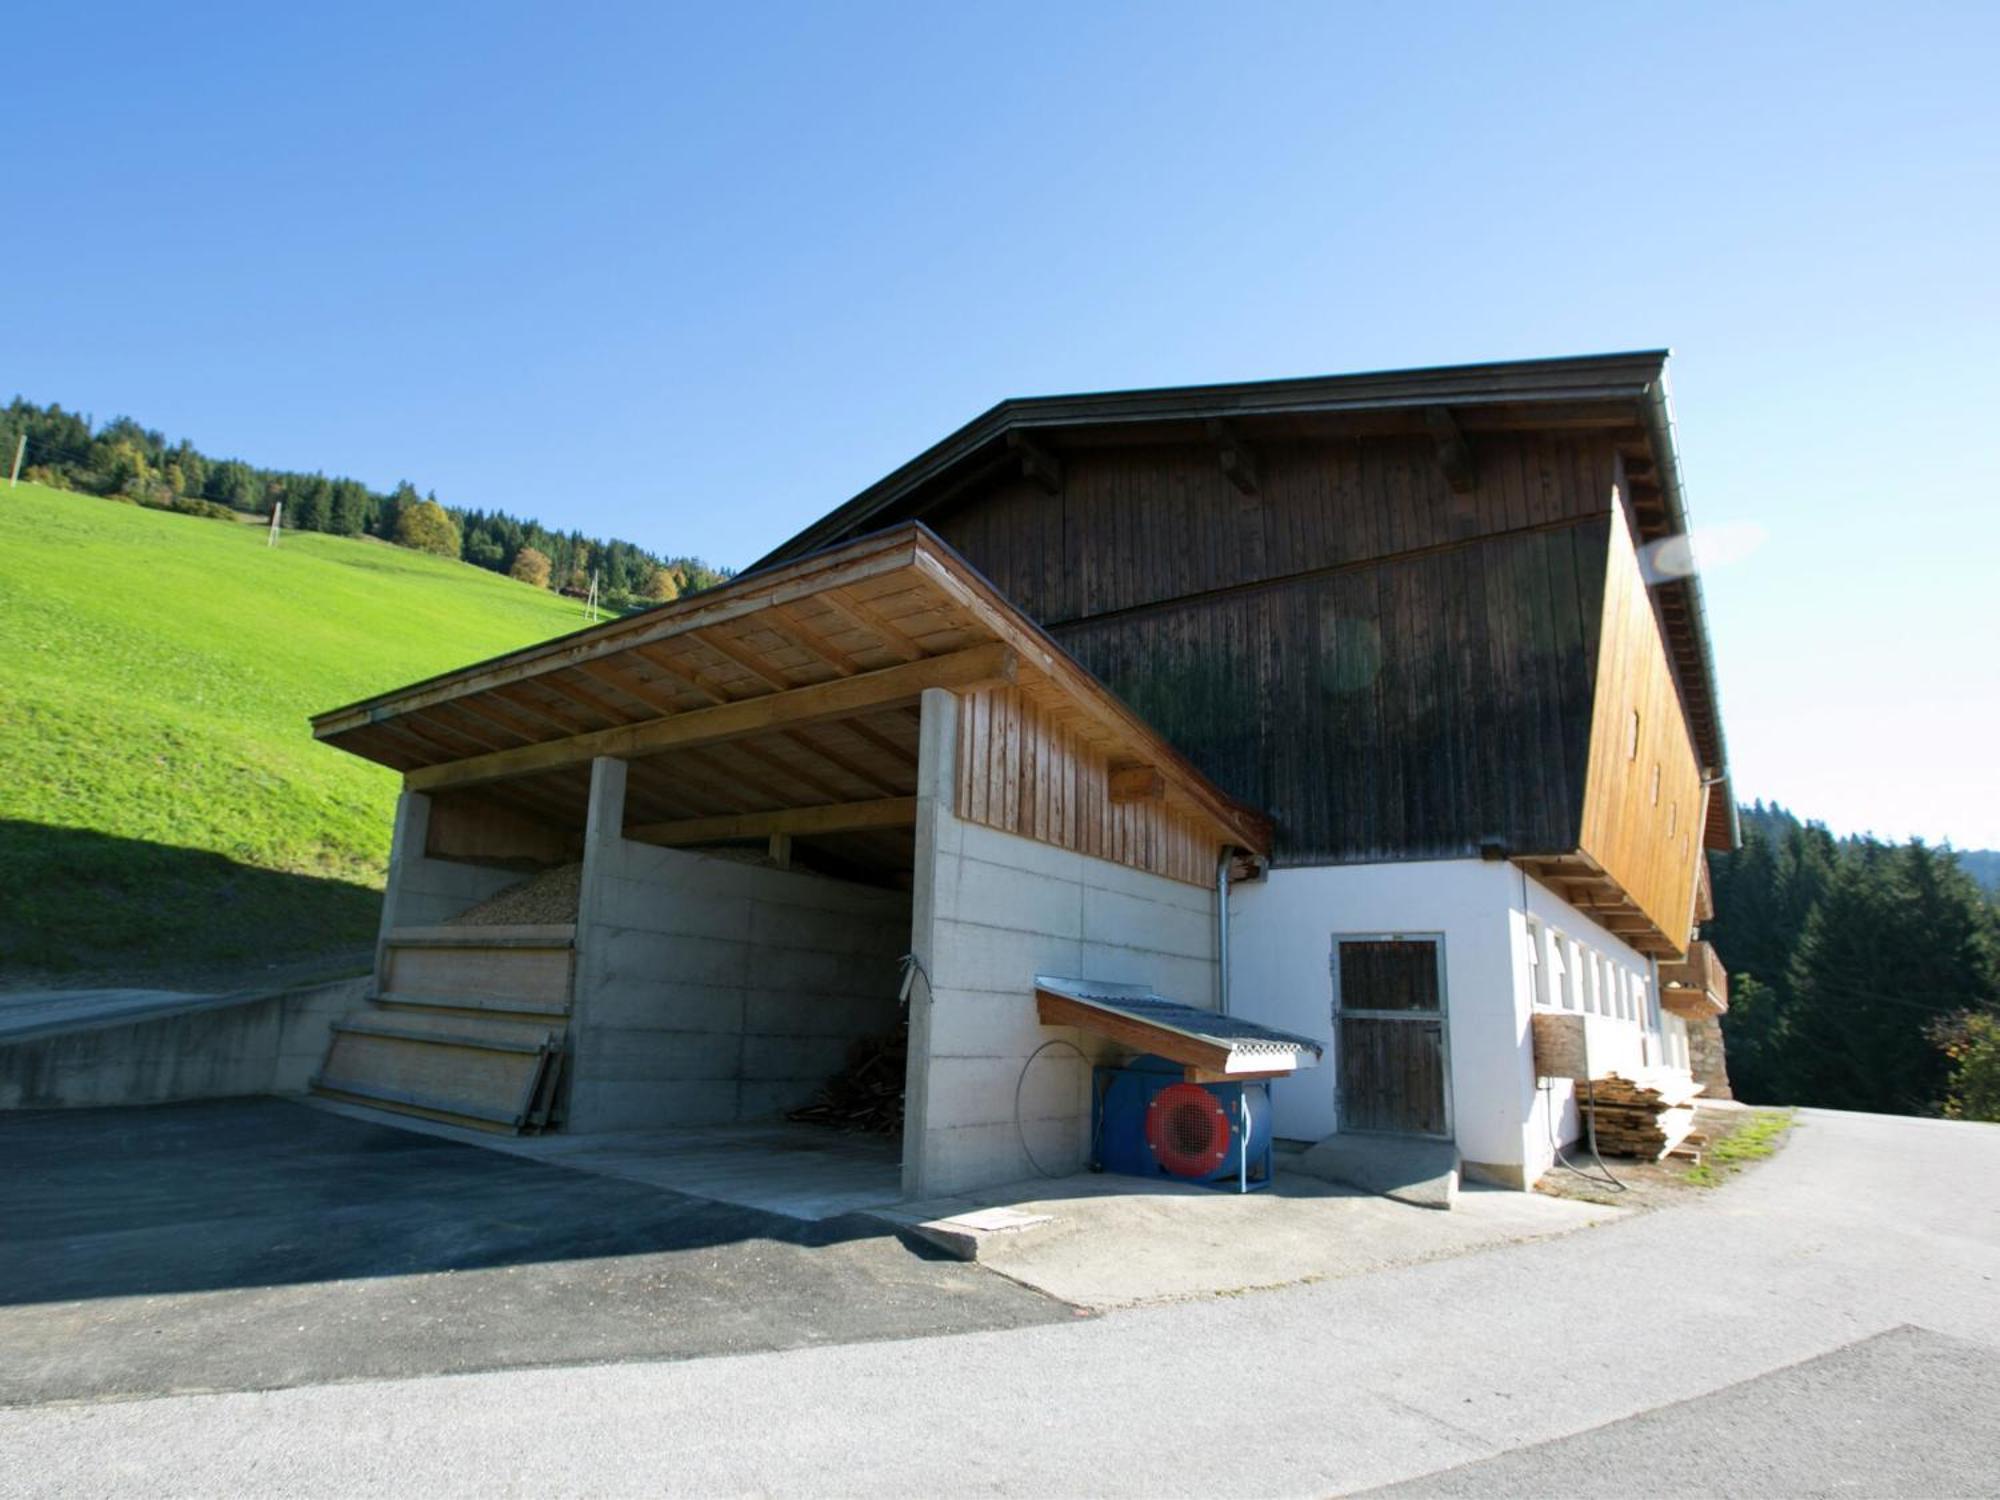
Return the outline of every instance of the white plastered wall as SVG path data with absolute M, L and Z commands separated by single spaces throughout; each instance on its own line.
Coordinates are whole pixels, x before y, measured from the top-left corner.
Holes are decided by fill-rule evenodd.
M 1576 940 L 1651 984 L 1649 962 L 1508 863 L 1472 859 L 1284 869 L 1231 890 L 1231 1009 L 1244 1017 L 1313 1037 L 1328 1049 L 1321 1067 L 1274 1083 L 1275 1129 L 1281 1137 L 1316 1141 L 1336 1131 L 1338 1066 L 1330 959 L 1336 934 L 1440 935 L 1443 942 L 1453 1130 L 1461 1156 L 1474 1174 L 1517 1185 L 1529 1185 L 1550 1163 L 1548 1108 L 1552 1098 L 1567 1136 L 1576 1130 L 1566 1084 L 1545 1096 L 1534 1075 L 1530 1019 L 1535 991 L 1527 954 L 1528 919 Z
M 913 992 L 904 1169 L 905 1193 L 917 1199 L 959 1193 L 1036 1175 L 1020 1136 L 1044 1170 L 1063 1174 L 1082 1168 L 1088 1153 L 1089 1065 L 1067 1046 L 1052 1047 L 1029 1065 L 1038 1048 L 1059 1038 L 1093 1059 L 1123 1055 L 1080 1030 L 1042 1026 L 1037 1019 L 1032 979 L 1039 973 L 1140 984 L 1187 1003 L 1213 1007 L 1217 986 L 1214 892 L 957 819 L 952 807 L 956 703 L 950 694 L 934 690 L 923 696 L 913 942 L 930 983 L 919 980 Z

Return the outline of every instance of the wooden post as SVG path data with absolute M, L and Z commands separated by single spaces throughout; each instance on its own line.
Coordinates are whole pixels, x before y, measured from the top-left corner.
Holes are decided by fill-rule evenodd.
M 24 431 L 19 436 L 11 470 L 9 488 L 16 488 L 25 452 L 26 436 Z
M 267 542 L 267 547 L 275 546 L 279 539 L 282 508 L 282 502 L 274 502 Z

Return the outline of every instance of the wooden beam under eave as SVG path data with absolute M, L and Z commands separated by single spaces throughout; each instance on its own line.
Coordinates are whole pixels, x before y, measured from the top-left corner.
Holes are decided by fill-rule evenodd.
M 1149 765 L 1119 767 L 1108 774 L 1108 799 L 1114 804 L 1160 801 L 1166 799 L 1167 789 L 1165 778 L 1157 767 Z
M 1207 424 L 1208 434 L 1217 447 L 1218 462 L 1224 475 L 1242 495 L 1258 494 L 1259 476 L 1255 450 L 1243 439 L 1232 423 L 1221 419 L 1212 419 Z
M 1008 432 L 1007 445 L 1019 458 L 1024 476 L 1050 495 L 1059 494 L 1063 485 L 1063 466 L 1058 456 L 1026 433 L 1018 430 Z
M 862 674 L 551 741 L 420 768 L 406 774 L 406 787 L 421 792 L 493 782 L 554 769 L 581 765 L 601 756 L 627 758 L 701 746 L 883 708 L 919 697 L 926 688 L 939 687 L 960 691 L 1013 683 L 1020 666 L 1019 654 L 1002 642 L 992 643 Z
M 1441 405 L 1425 408 L 1425 421 L 1434 443 L 1439 464 L 1453 492 L 1460 494 L 1471 493 L 1477 486 L 1477 469 L 1471 449 L 1450 409 Z
M 627 829 L 624 836 L 631 840 L 669 846 L 752 838 L 777 839 L 915 826 L 918 800 L 913 796 L 856 802 L 703 817 L 641 825 Z

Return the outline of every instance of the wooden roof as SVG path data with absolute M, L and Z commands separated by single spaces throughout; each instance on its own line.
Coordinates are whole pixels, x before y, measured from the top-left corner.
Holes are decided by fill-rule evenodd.
M 627 834 L 663 843 L 694 843 L 786 833 L 815 839 L 858 867 L 908 867 L 912 855 L 920 693 L 930 685 L 965 690 L 1007 682 L 1119 764 L 1154 767 L 1166 783 L 1166 800 L 1213 830 L 1221 843 L 1268 853 L 1269 820 L 1222 793 L 927 528 L 913 521 L 661 607 L 523 649 L 313 717 L 316 738 L 401 772 L 412 790 L 481 797 L 566 829 L 582 827 L 593 757 L 628 758 Z
M 1210 438 L 1218 422 L 1246 438 L 1431 433 L 1433 413 L 1445 413 L 1463 432 L 1594 429 L 1613 433 L 1625 458 L 1628 496 L 1640 543 L 1655 542 L 1684 533 L 1688 526 L 1666 379 L 1666 349 L 1253 382 L 1004 400 L 774 549 L 752 569 L 778 565 L 864 529 L 931 512 L 1008 465 L 1031 461 L 1038 447 L 1059 455 L 1065 445 Z M 1705 771 L 1725 779 L 1728 766 L 1699 577 L 1691 575 L 1658 581 L 1652 591 L 1691 733 Z M 1735 803 L 1725 783 L 1710 803 L 1708 846 L 1730 848 L 1737 842 Z

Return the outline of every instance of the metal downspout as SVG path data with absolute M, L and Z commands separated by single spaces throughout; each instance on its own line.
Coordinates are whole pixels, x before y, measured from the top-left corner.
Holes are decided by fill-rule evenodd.
M 1229 932 L 1229 915 L 1230 867 L 1232 851 L 1225 848 L 1218 863 L 1217 888 L 1218 1011 L 1222 1015 L 1230 1015 Z

